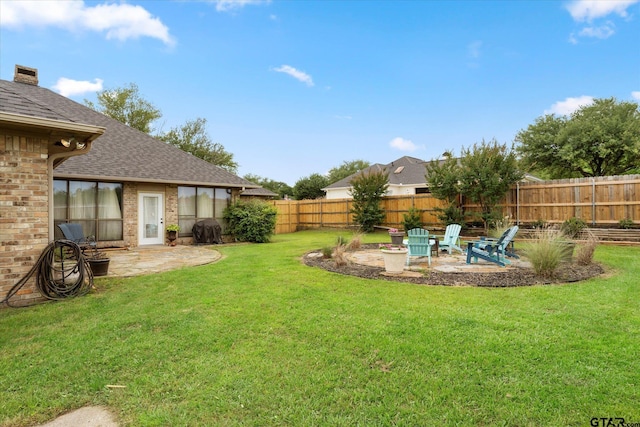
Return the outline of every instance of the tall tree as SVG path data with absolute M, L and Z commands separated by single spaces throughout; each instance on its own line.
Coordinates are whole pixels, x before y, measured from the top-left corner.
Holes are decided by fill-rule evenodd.
M 518 160 L 513 149 L 499 143 L 495 139 L 487 143 L 483 140 L 481 144 L 475 144 L 470 148 L 463 148 L 460 163 L 459 188 L 461 193 L 475 203 L 479 204 L 481 208 L 481 216 L 486 228 L 494 221 L 503 216 L 497 210 L 497 205 L 504 197 L 512 185 L 521 179 L 523 175 L 518 166 Z
M 460 190 L 459 180 L 461 169 L 458 159 L 454 157 L 452 152 L 447 151 L 443 154 L 444 160 L 436 160 L 432 161 L 426 165 L 426 173 L 425 178 L 431 193 L 437 199 L 444 200 L 447 204 L 446 208 L 435 207 L 438 217 L 445 225 L 454 224 L 460 224 L 464 223 L 464 214 L 459 200 Z
M 232 173 L 237 173 L 238 164 L 233 159 L 233 154 L 226 151 L 223 145 L 217 143 L 213 143 L 206 130 L 206 119 L 202 118 L 188 121 L 181 126 L 175 127 L 170 130 L 166 133 L 158 136 L 159 139 L 210 163 L 221 167 Z
M 447 201 L 449 204 L 457 200 L 460 191 L 458 183 L 460 170 L 458 159 L 454 157 L 452 152 L 448 151 L 443 154 L 444 160 L 434 160 L 426 164 L 426 178 L 431 194 L 438 199 Z
M 360 171 L 370 166 L 370 163 L 364 160 L 358 159 L 356 160 L 348 161 L 344 161 L 341 165 L 331 168 L 327 174 L 329 184 L 332 184 L 343 179 Z
M 278 194 L 282 198 L 289 196 L 293 196 L 293 188 L 287 184 L 283 182 L 273 180 L 268 178 L 264 178 L 257 175 L 251 174 L 246 174 L 243 178 Z
M 522 158 L 523 166 L 533 171 L 539 171 L 551 178 L 585 177 L 640 173 L 640 113 L 638 104 L 634 102 L 618 102 L 613 98 L 594 100 L 593 104 L 581 107 L 569 117 L 563 116 L 546 115 L 539 118 L 525 130 L 521 130 L 516 136 L 515 141 L 519 143 L 517 150 Z
M 326 177 L 318 173 L 314 173 L 309 176 L 300 179 L 294 184 L 293 191 L 294 198 L 298 200 L 309 199 L 314 199 L 324 197 L 325 193 L 322 189 L 328 185 L 328 182 Z
M 106 89 L 97 93 L 97 105 L 90 101 L 85 99 L 85 105 L 142 132 L 149 134 L 153 131 L 151 124 L 162 116 L 161 111 L 140 95 L 138 86 L 134 83 L 130 83 L 128 86 L 112 89 Z
M 366 232 L 372 232 L 375 226 L 381 224 L 385 217 L 385 212 L 380 204 L 381 200 L 388 188 L 388 175 L 385 170 L 377 172 L 362 173 L 352 179 L 350 192 L 353 199 L 353 205 L 352 212 L 354 215 L 354 221 L 359 224 L 362 230 Z

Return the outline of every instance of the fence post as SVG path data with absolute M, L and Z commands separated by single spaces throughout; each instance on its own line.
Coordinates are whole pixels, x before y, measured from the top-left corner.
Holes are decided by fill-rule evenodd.
M 595 226 L 596 222 L 596 196 L 595 187 L 596 189 L 595 182 L 595 178 L 593 177 L 591 178 L 592 184 L 592 226 Z
M 520 225 L 520 209 L 519 200 L 520 190 L 519 181 L 515 184 L 517 184 L 516 191 L 516 225 Z
M 349 203 L 349 199 L 346 199 L 346 220 L 347 228 L 351 227 L 350 226 L 350 214 Z

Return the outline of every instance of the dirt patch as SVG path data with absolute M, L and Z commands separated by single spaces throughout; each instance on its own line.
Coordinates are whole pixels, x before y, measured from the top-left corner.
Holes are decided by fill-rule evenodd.
M 555 276 L 551 279 L 538 277 L 531 268 L 509 268 L 496 272 L 452 272 L 424 271 L 420 274 L 384 276 L 384 268 L 370 266 L 349 262 L 343 266 L 337 266 L 333 260 L 307 254 L 303 258 L 304 264 L 337 273 L 371 279 L 380 279 L 401 282 L 429 285 L 460 286 L 495 287 L 510 287 L 575 282 L 585 280 L 603 274 L 604 270 L 601 265 L 594 263 L 587 265 L 580 265 L 573 263 L 562 263 L 556 272 Z M 367 245 L 363 248 L 370 247 L 377 247 L 377 245 Z

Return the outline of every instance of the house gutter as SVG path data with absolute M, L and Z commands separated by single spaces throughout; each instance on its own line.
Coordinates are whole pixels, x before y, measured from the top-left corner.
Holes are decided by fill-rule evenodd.
M 103 127 L 98 126 L 52 119 L 4 112 L 0 112 L 0 122 L 4 122 L 8 124 L 23 127 L 36 128 L 44 130 L 56 130 L 65 131 L 73 133 L 94 134 L 96 135 L 90 140 L 93 140 L 103 134 L 106 129 Z
M 124 176 L 88 175 L 70 174 L 57 174 L 56 179 L 94 180 L 117 182 L 135 182 L 140 183 L 167 184 L 191 186 L 197 186 L 218 187 L 244 189 L 261 188 L 259 185 L 251 183 L 252 184 L 231 184 L 226 182 L 196 181 L 179 181 L 150 178 L 133 178 Z

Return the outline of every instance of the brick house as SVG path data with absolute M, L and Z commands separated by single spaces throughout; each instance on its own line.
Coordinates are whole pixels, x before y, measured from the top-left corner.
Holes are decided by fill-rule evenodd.
M 191 244 L 191 227 L 197 220 L 213 218 L 221 222 L 223 209 L 244 190 L 259 187 L 252 183 L 56 93 L 38 86 L 37 69 L 17 66 L 14 81 L 0 80 L 0 262 L 0 301 L 18 280 L 28 272 L 49 242 L 61 236 L 56 224 L 64 222 L 82 223 L 85 235 L 95 235 L 101 247 L 126 247 L 165 244 L 166 224 L 180 224 L 179 242 Z M 13 299 L 32 300 L 39 299 L 34 283 L 30 283 Z

